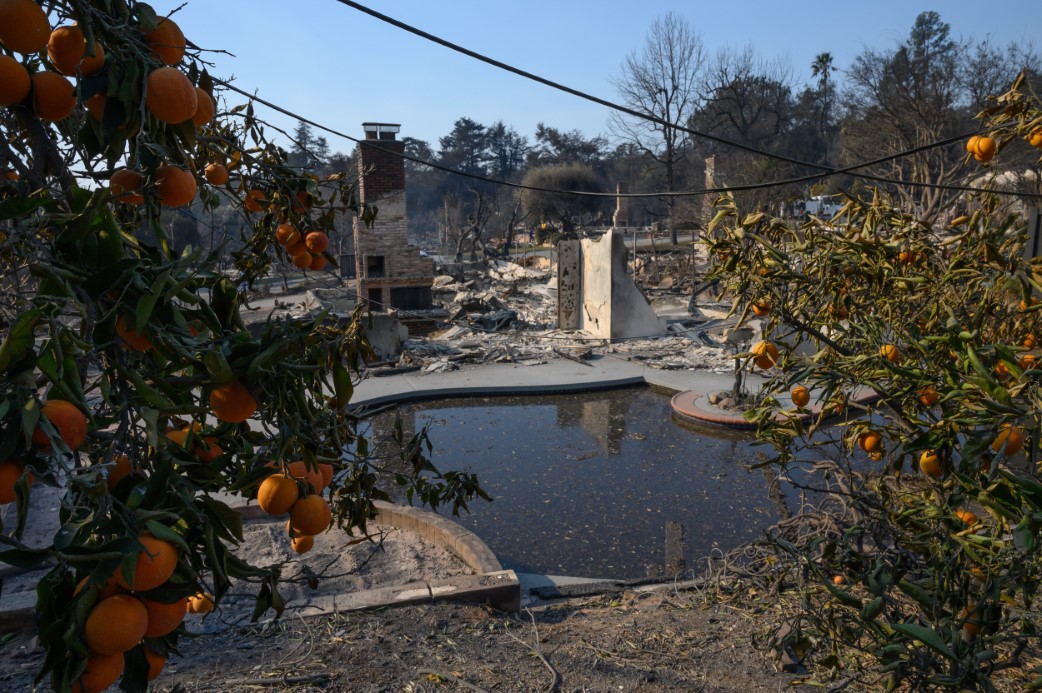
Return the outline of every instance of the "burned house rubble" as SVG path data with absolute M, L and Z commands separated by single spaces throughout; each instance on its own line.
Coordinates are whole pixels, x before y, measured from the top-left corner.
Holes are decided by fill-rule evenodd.
M 639 256 L 632 275 L 665 327 L 659 336 L 618 339 L 598 338 L 583 330 L 558 328 L 558 264 L 556 252 L 553 258 L 532 255 L 513 262 L 494 258 L 468 267 L 460 275 L 436 274 L 430 282 L 432 309 L 417 311 L 391 308 L 373 315 L 370 337 L 380 361 L 370 364 L 372 375 L 409 371 L 428 373 L 456 370 L 466 364 L 505 363 L 536 365 L 555 359 L 588 360 L 596 355 L 610 354 L 664 370 L 703 369 L 729 374 L 734 368 L 734 354 L 744 349 L 753 329 L 730 330 L 731 321 L 724 319 L 729 306 L 704 295 L 693 315 L 687 311 L 691 288 L 691 260 L 672 253 Z M 355 293 L 349 281 L 337 286 L 314 287 L 300 293 L 270 298 L 274 314 L 326 314 L 346 320 L 356 306 Z M 434 324 L 434 329 L 415 335 L 406 325 L 418 314 Z

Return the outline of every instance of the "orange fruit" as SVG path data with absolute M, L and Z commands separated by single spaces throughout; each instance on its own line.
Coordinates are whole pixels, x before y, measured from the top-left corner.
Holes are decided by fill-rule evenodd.
M 770 304 L 766 301 L 758 301 L 751 304 L 751 311 L 758 317 L 764 317 L 768 315 L 770 311 Z
M 212 595 L 202 593 L 198 593 L 188 598 L 188 612 L 195 614 L 206 614 L 211 612 L 214 606 Z
M 250 189 L 244 198 L 243 207 L 247 212 L 261 212 L 267 207 L 269 202 L 264 191 L 256 189 Z
M 1034 334 L 1029 334 L 1023 339 L 1022 345 L 1024 348 L 1031 349 L 1035 347 L 1036 343 L 1036 338 Z
M 175 630 L 182 622 L 187 612 L 188 606 L 188 598 L 182 598 L 171 603 L 166 603 L 149 599 L 141 598 L 141 602 L 144 606 L 148 615 L 148 622 L 144 637 L 161 637 Z
M 838 574 L 833 577 L 833 585 L 840 586 L 846 583 L 846 578 L 842 575 Z
M 143 603 L 131 595 L 115 595 L 100 601 L 93 607 L 86 620 L 84 628 L 84 642 L 92 653 L 107 655 L 125 652 L 135 646 L 144 636 L 148 626 L 148 614 Z
M 920 455 L 919 465 L 921 472 L 935 478 L 940 478 L 943 474 L 940 457 L 932 450 L 926 450 Z
M 319 469 L 309 470 L 304 461 L 295 461 L 286 466 L 289 474 L 294 479 L 305 482 L 305 491 L 312 492 L 319 490 L 324 487 L 322 473 Z
M 114 489 L 122 479 L 129 475 L 133 470 L 129 457 L 125 454 L 122 454 L 116 458 L 114 465 L 109 468 L 106 480 L 107 485 L 110 490 Z
M 311 263 L 309 268 L 313 271 L 319 271 L 323 270 L 327 266 L 328 262 L 324 255 L 313 255 Z
M 149 670 L 147 676 L 147 680 L 151 681 L 157 678 L 160 674 L 165 666 L 167 658 L 146 646 L 144 649 L 144 653 L 149 666 Z
M 227 168 L 223 165 L 215 163 L 208 164 L 203 172 L 207 182 L 213 185 L 224 185 L 228 182 L 229 174 Z
M 312 255 L 306 251 L 292 256 L 291 257 L 291 263 L 295 266 L 301 269 L 310 269 L 312 262 Z
M 38 72 L 31 75 L 34 111 L 37 117 L 46 121 L 61 121 L 68 117 L 74 109 L 76 104 L 76 97 L 73 85 L 63 76 L 53 72 Z
M 23 464 L 13 459 L 8 459 L 0 464 L 0 505 L 12 502 L 16 499 L 15 485 L 24 472 L 25 468 Z M 29 471 L 28 478 L 28 482 L 31 487 L 34 480 L 34 475 Z
M 35 54 L 45 49 L 50 33 L 50 26 L 46 15 L 41 6 L 32 0 L 0 0 L 0 43 L 12 51 L 24 54 Z
M 257 402 L 250 392 L 238 381 L 233 381 L 213 389 L 209 397 L 210 407 L 214 415 L 218 420 L 231 423 L 241 423 L 250 418 L 257 411 Z
M 43 406 L 41 413 L 57 430 L 60 437 L 71 450 L 77 450 L 86 439 L 88 424 L 86 416 L 73 404 L 63 400 L 50 400 Z M 42 428 L 38 427 L 33 434 L 32 441 L 41 447 L 50 448 L 50 441 Z
M 795 386 L 791 392 L 791 398 L 794 405 L 801 408 L 806 407 L 810 400 L 810 395 L 808 389 L 804 386 Z
M 296 482 L 290 477 L 283 474 L 274 474 L 265 478 L 261 483 L 258 489 L 257 501 L 260 508 L 265 512 L 271 515 L 281 515 L 289 512 L 298 500 L 299 494 L 299 489 Z
M 84 105 L 89 114 L 96 120 L 100 122 L 103 118 L 107 95 L 103 92 L 99 92 L 84 101 Z
M 143 182 L 143 177 L 139 172 L 128 169 L 120 169 L 113 172 L 110 178 L 110 195 L 113 200 L 120 203 L 134 205 L 141 205 L 144 201 L 144 197 L 141 193 Z
M 918 389 L 916 395 L 919 402 L 926 407 L 931 407 L 939 401 L 939 395 L 934 386 L 932 384 Z
M 0 106 L 9 106 L 23 101 L 28 96 L 32 83 L 29 73 L 22 64 L 10 56 L 0 55 Z
M 779 352 L 776 346 L 769 342 L 765 342 L 761 341 L 752 347 L 752 353 L 755 365 L 762 369 L 767 369 L 777 364 L 779 357 Z
M 964 633 L 972 637 L 978 635 L 981 629 L 981 622 L 979 618 L 974 616 L 976 605 L 971 604 L 962 611 L 963 626 L 962 626 Z
M 117 319 L 115 327 L 116 331 L 122 342 L 126 347 L 134 351 L 140 352 L 144 352 L 152 349 L 154 345 L 150 339 L 144 334 L 128 327 L 124 316 L 120 315 Z
M 100 43 L 95 42 L 93 56 L 86 56 L 86 40 L 82 29 L 77 25 L 67 25 L 58 27 L 51 32 L 47 45 L 47 51 L 48 57 L 58 72 L 68 76 L 85 75 L 90 75 L 101 69 L 104 65 L 105 53 Z
M 196 88 L 184 73 L 173 67 L 161 67 L 149 74 L 146 83 L 146 106 L 155 117 L 164 122 L 172 124 L 182 123 L 192 118 L 198 107 L 198 99 Z
M 114 595 L 123 593 L 116 581 L 114 575 L 110 575 L 97 594 L 96 600 L 100 601 Z M 89 575 L 79 581 L 74 591 L 74 596 L 79 594 L 86 586 L 90 579 Z
M 92 654 L 88 657 L 85 670 L 77 680 L 73 682 L 72 693 L 101 693 L 111 687 L 122 675 L 124 671 L 125 663 L 123 652 L 118 652 L 107 655 Z
M 894 364 L 900 363 L 901 359 L 901 354 L 899 349 L 895 345 L 889 344 L 885 344 L 880 349 L 880 355 L 888 361 Z
M 296 193 L 291 203 L 291 207 L 292 211 L 299 214 L 303 214 L 311 209 L 312 205 L 311 195 L 307 191 L 301 190 Z
M 314 253 L 321 253 L 327 250 L 329 246 L 329 238 L 324 232 L 318 231 L 313 231 L 306 234 L 305 239 L 305 244 L 310 251 Z
M 329 527 L 332 517 L 331 510 L 325 499 L 321 495 L 311 494 L 305 496 L 297 501 L 290 510 L 290 520 L 294 529 L 302 535 L 313 536 L 325 531 Z
M 879 433 L 868 429 L 860 434 L 857 441 L 858 445 L 863 451 L 871 453 L 879 451 L 882 445 L 882 438 Z
M 333 464 L 327 463 L 319 463 L 318 467 L 323 479 L 322 487 L 323 489 L 329 486 L 333 480 L 334 472 Z
M 186 41 L 183 33 L 179 26 L 172 20 L 168 18 L 159 18 L 156 29 L 145 33 L 145 41 L 165 65 L 172 65 L 178 63 L 184 56 L 186 45 Z
M 177 548 L 169 542 L 157 538 L 149 534 L 143 534 L 137 539 L 144 547 L 139 553 L 136 563 L 133 584 L 127 581 L 121 568 L 116 570 L 116 581 L 122 588 L 137 591 L 147 591 L 155 588 L 166 582 L 175 571 L 178 560 Z
M 980 520 L 973 512 L 964 509 L 956 510 L 956 515 L 962 522 L 968 526 L 973 526 Z
M 213 99 L 210 94 L 201 88 L 196 87 L 197 101 L 197 108 L 191 118 L 193 123 L 196 127 L 202 127 L 211 121 L 215 114 L 215 105 Z
M 292 257 L 297 255 L 304 254 L 310 255 L 302 239 L 300 239 L 295 243 L 289 244 L 285 246 L 285 250 L 288 256 Z
M 197 189 L 197 184 L 193 175 L 187 170 L 171 165 L 164 165 L 156 168 L 155 179 L 159 201 L 163 206 L 176 207 L 187 205 L 194 199 Z
M 1024 438 L 1023 429 L 1006 423 L 1001 425 L 998 433 L 991 446 L 993 451 L 997 453 L 1005 447 L 1004 453 L 1007 457 L 1014 455 L 1023 448 Z
M 1029 143 L 1033 146 L 1037 148 L 1042 148 L 1042 127 L 1031 132 L 1028 138 Z
M 299 232 L 292 224 L 282 224 L 277 227 L 275 235 L 277 242 L 284 246 L 292 246 L 299 242 L 301 237 Z
M 973 153 L 975 159 L 980 162 L 986 162 L 991 160 L 995 153 L 997 146 L 995 140 L 986 136 L 979 138 L 976 142 Z
M 217 439 L 213 436 L 208 436 L 203 439 L 202 443 L 197 443 L 194 452 L 203 462 L 211 462 L 224 453 L 223 449 L 215 443 Z
M 969 138 L 966 143 L 966 149 L 968 153 L 973 154 L 977 151 L 976 150 L 977 144 L 981 137 L 978 135 L 974 135 Z
M 291 539 L 291 549 L 298 554 L 303 554 L 311 550 L 314 544 L 314 536 L 298 536 Z

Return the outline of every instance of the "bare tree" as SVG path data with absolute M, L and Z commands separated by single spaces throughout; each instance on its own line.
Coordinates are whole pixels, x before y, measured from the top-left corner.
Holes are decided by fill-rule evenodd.
M 620 75 L 612 80 L 626 107 L 669 124 L 618 114 L 612 114 L 610 126 L 614 134 L 634 143 L 664 169 L 667 192 L 676 191 L 679 165 L 685 157 L 685 135 L 673 125 L 686 123 L 699 102 L 701 78 L 706 62 L 706 52 L 701 38 L 683 17 L 671 12 L 651 25 L 641 51 L 631 53 L 623 63 Z M 673 218 L 674 198 L 666 199 L 671 244 L 676 245 L 677 237 Z

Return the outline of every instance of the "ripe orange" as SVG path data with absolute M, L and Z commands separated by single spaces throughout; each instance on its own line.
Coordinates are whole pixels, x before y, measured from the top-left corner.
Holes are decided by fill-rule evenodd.
M 107 655 L 125 652 L 135 646 L 143 638 L 148 626 L 148 614 L 143 603 L 131 595 L 114 595 L 98 602 L 89 613 L 84 626 L 84 641 L 92 653 Z
M 298 554 L 303 554 L 311 550 L 314 544 L 314 536 L 298 536 L 291 539 L 291 549 Z
M 964 633 L 971 637 L 978 635 L 981 629 L 981 622 L 979 618 L 973 615 L 977 605 L 970 604 L 962 612 L 963 626 L 962 626 Z
M 273 474 L 264 479 L 258 489 L 257 501 L 260 508 L 265 512 L 271 515 L 281 515 L 290 511 L 298 499 L 299 491 L 297 484 L 291 477 L 281 474 Z
M 321 488 L 323 489 L 329 486 L 333 480 L 334 472 L 333 464 L 327 463 L 319 463 L 318 467 L 323 479 Z
M 228 182 L 229 176 L 227 168 L 222 164 L 212 163 L 207 165 L 204 171 L 204 175 L 207 181 L 213 185 L 224 185 Z
M 313 271 L 319 271 L 323 270 L 326 266 L 328 262 L 324 255 L 313 255 L 311 263 L 309 268 Z
M 973 153 L 975 159 L 980 162 L 986 162 L 991 160 L 995 153 L 997 146 L 995 140 L 984 135 L 977 140 Z
M 287 255 L 291 257 L 302 254 L 310 254 L 301 238 L 295 243 L 287 244 L 285 248 Z
M 1033 146 L 1037 148 L 1042 148 L 1042 127 L 1031 132 L 1028 138 L 1029 143 Z
M 116 458 L 114 465 L 110 467 L 107 473 L 106 483 L 110 490 L 114 489 L 119 483 L 124 478 L 134 471 L 129 458 L 125 453 Z
M 144 333 L 136 331 L 128 327 L 124 316 L 120 315 L 117 319 L 115 327 L 116 331 L 122 342 L 125 346 L 134 351 L 143 352 L 151 350 L 154 346 L 152 342 Z
M 1037 357 L 1033 354 L 1028 353 L 1021 356 L 1018 362 L 1022 370 L 1030 370 L 1035 368 L 1037 363 Z
M 163 206 L 176 207 L 187 205 L 194 199 L 197 189 L 197 184 L 193 175 L 187 170 L 171 165 L 164 165 L 156 168 L 155 179 L 159 201 Z
M 261 212 L 268 206 L 269 202 L 264 191 L 256 189 L 250 189 L 247 193 L 244 199 L 243 206 L 246 211 L 251 212 Z
M 46 15 L 41 6 L 32 0 L 0 0 L 0 43 L 12 51 L 24 54 L 35 54 L 45 49 L 50 33 L 50 26 Z
M 920 471 L 925 474 L 935 478 L 941 478 L 943 474 L 940 457 L 932 450 L 926 450 L 921 455 L 919 462 Z
M 1001 425 L 998 433 L 991 446 L 993 451 L 997 453 L 1005 447 L 1004 453 L 1008 457 L 1014 455 L 1022 449 L 1024 440 L 1024 434 L 1021 428 L 1006 423 Z
M 968 153 L 973 154 L 977 151 L 976 150 L 977 144 L 981 137 L 978 135 L 974 135 L 969 138 L 966 143 L 966 149 Z
M 316 469 L 310 471 L 304 461 L 295 461 L 286 466 L 290 476 L 297 480 L 304 482 L 306 492 L 314 492 L 319 490 L 324 487 L 322 471 Z
M 314 253 L 321 253 L 327 250 L 329 246 L 329 239 L 327 235 L 320 231 L 313 231 L 305 235 L 305 244 L 310 251 Z
M 806 407 L 810 400 L 810 395 L 808 389 L 804 386 L 800 385 L 793 388 L 791 392 L 791 398 L 794 405 L 801 408 Z
M 294 504 L 290 511 L 290 520 L 294 529 L 302 535 L 313 536 L 325 531 L 329 527 L 332 517 L 331 510 L 325 499 L 319 495 L 311 494 L 303 497 Z
M 84 101 L 84 105 L 89 114 L 96 120 L 100 122 L 103 120 L 104 113 L 107 96 L 104 92 L 99 92 Z
M 292 246 L 299 242 L 301 237 L 299 231 L 292 224 L 281 224 L 276 230 L 275 236 L 278 243 L 284 246 Z
M 92 75 L 104 66 L 105 54 L 101 44 L 95 41 L 93 56 L 86 56 L 86 40 L 82 30 L 77 24 L 58 27 L 51 32 L 47 45 L 47 51 L 48 57 L 58 72 L 68 76 L 85 75 Z
M 15 489 L 15 485 L 24 472 L 24 465 L 16 460 L 8 459 L 0 464 L 0 505 L 12 502 L 16 499 Z M 34 480 L 34 476 L 31 471 L 28 475 L 28 482 L 31 487 Z
M 88 424 L 86 416 L 75 405 L 63 400 L 50 400 L 43 406 L 41 413 L 57 430 L 60 437 L 71 450 L 77 450 L 86 439 Z M 42 448 L 50 448 L 50 441 L 42 428 L 38 427 L 33 434 L 32 441 Z
M 120 169 L 113 172 L 110 178 L 110 195 L 113 200 L 120 203 L 134 205 L 141 205 L 144 201 L 144 197 L 141 193 L 143 182 L 143 177 L 139 172 L 129 169 Z
M 305 252 L 291 256 L 291 263 L 295 266 L 301 269 L 310 269 L 312 262 L 312 258 L 311 254 L 305 251 Z
M 214 606 L 212 595 L 202 593 L 198 593 L 188 598 L 188 612 L 195 614 L 206 614 L 211 612 Z
M 939 395 L 934 386 L 932 384 L 919 389 L 916 394 L 919 402 L 926 407 L 931 407 L 939 401 Z
M 167 658 L 161 655 L 145 645 L 144 653 L 149 666 L 149 670 L 147 676 L 147 680 L 151 681 L 157 678 L 160 674 L 165 666 Z
M 12 57 L 0 54 L 0 106 L 9 106 L 21 102 L 28 96 L 32 83 L 29 73 L 23 65 Z
M 156 29 L 145 33 L 145 39 L 147 43 L 165 65 L 172 65 L 180 62 L 185 52 L 186 42 L 184 35 L 179 26 L 172 20 L 168 18 L 159 18 Z
M 762 369 L 768 369 L 777 364 L 779 359 L 779 352 L 776 346 L 769 342 L 765 342 L 761 341 L 754 346 L 751 351 L 754 358 L 754 362 L 756 366 Z
M 122 675 L 124 671 L 125 663 L 123 652 L 117 652 L 108 655 L 92 654 L 88 657 L 85 670 L 80 677 L 72 684 L 72 693 L 101 693 L 113 685 Z
M 962 522 L 968 526 L 973 526 L 980 520 L 972 511 L 961 509 L 956 511 L 956 515 Z
M 224 454 L 223 449 L 215 443 L 217 439 L 213 436 L 206 436 L 201 443 L 197 443 L 194 452 L 203 462 L 211 462 L 218 457 Z
M 146 83 L 146 106 L 155 117 L 164 122 L 174 124 L 181 123 L 192 118 L 198 107 L 198 98 L 196 90 L 186 75 L 174 67 L 161 67 L 149 74 Z
M 100 601 L 114 595 L 123 593 L 115 580 L 115 576 L 113 575 L 108 578 L 99 591 L 96 599 Z M 79 581 L 74 591 L 74 596 L 79 594 L 86 586 L 91 577 L 88 575 Z
M 838 574 L 833 577 L 833 585 L 840 586 L 846 583 L 846 577 L 840 574 Z
M 1036 338 L 1034 334 L 1029 333 L 1024 339 L 1022 343 L 1023 348 L 1032 349 L 1036 346 Z
M 770 303 L 762 300 L 752 303 L 751 307 L 752 313 L 758 317 L 764 317 L 768 315 L 770 311 Z
M 294 213 L 302 214 L 310 210 L 312 206 L 312 201 L 311 196 L 306 190 L 301 190 L 296 193 L 291 203 L 291 208 Z
M 210 94 L 201 88 L 196 87 L 197 101 L 197 107 L 195 112 L 191 117 L 193 124 L 197 127 L 202 127 L 211 121 L 215 114 L 215 104 Z
M 238 381 L 234 381 L 214 388 L 209 397 L 210 407 L 214 415 L 218 420 L 231 423 L 241 423 L 250 418 L 257 411 L 257 402 L 250 392 Z
M 188 598 L 182 598 L 171 603 L 166 603 L 149 599 L 140 599 L 148 614 L 148 622 L 144 637 L 161 637 L 175 630 L 183 621 L 188 608 Z
M 866 452 L 870 453 L 879 451 L 882 445 L 882 437 L 877 431 L 867 430 L 860 434 L 857 441 L 859 447 Z
M 76 106 L 76 98 L 73 85 L 63 76 L 53 72 L 38 72 L 31 75 L 34 111 L 37 117 L 46 121 L 61 121 L 68 117 Z
M 133 584 L 127 581 L 121 568 L 116 571 L 116 581 L 122 588 L 137 591 L 147 591 L 155 588 L 166 582 L 175 571 L 178 560 L 177 550 L 174 545 L 164 540 L 159 539 L 149 534 L 143 534 L 137 539 L 144 547 L 139 553 L 136 563 Z
M 880 349 L 880 355 L 888 361 L 894 364 L 900 363 L 901 359 L 901 354 L 899 349 L 895 345 L 889 344 L 885 344 Z

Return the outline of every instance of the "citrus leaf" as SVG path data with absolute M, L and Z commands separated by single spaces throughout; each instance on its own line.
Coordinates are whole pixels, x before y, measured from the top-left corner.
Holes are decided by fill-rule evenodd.
M 922 643 L 951 660 L 957 660 L 956 656 L 937 632 L 930 628 L 912 623 L 892 623 L 891 627 L 896 631 L 904 634 Z

